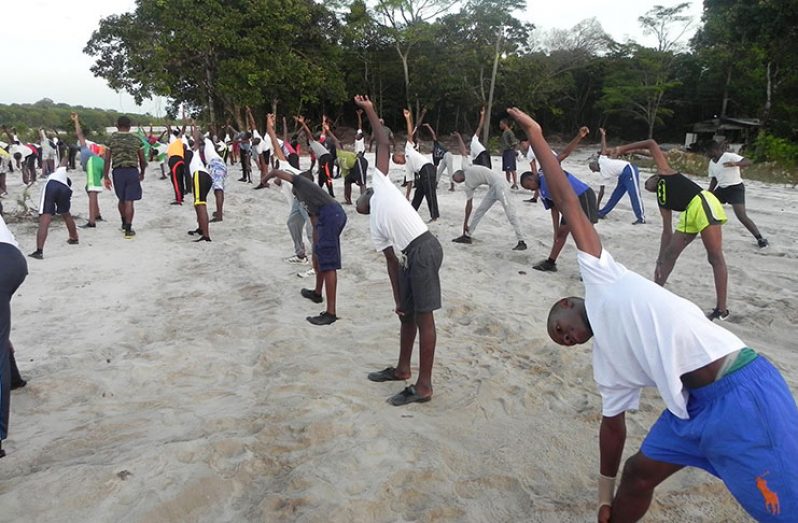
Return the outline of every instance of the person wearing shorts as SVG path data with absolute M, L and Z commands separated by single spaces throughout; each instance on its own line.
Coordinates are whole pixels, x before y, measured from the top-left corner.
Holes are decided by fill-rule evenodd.
M 225 162 L 217 152 L 211 139 L 206 137 L 204 138 L 197 132 L 195 139 L 198 148 L 203 147 L 203 152 L 207 166 L 207 172 L 211 177 L 216 207 L 211 222 L 219 222 L 223 221 L 224 211 L 224 196 L 225 184 L 227 176 L 227 168 Z
M 67 227 L 68 233 L 67 244 L 74 245 L 79 243 L 75 221 L 70 212 L 72 195 L 71 182 L 67 175 L 67 158 L 63 158 L 61 164 L 55 172 L 51 174 L 42 189 L 39 210 L 39 223 L 37 235 L 37 249 L 28 256 L 37 259 L 43 259 L 43 250 L 52 218 L 56 215 L 62 216 Z
M 411 111 L 404 108 L 403 113 L 406 122 L 408 139 L 403 153 L 395 152 L 393 156 L 394 163 L 406 166 L 406 178 L 414 180 L 412 184 L 415 188 L 415 193 L 412 202 L 412 207 L 417 210 L 426 198 L 430 215 L 430 222 L 436 221 L 440 216 L 437 195 L 437 174 L 431 159 L 420 153 L 416 148 L 413 138 L 414 130 Z M 408 198 L 410 188 L 408 186 Z
M 755 238 L 760 248 L 768 247 L 769 243 L 767 239 L 762 236 L 755 223 L 747 215 L 745 205 L 745 187 L 741 175 L 741 168 L 751 166 L 751 161 L 737 154 L 730 152 L 724 152 L 721 144 L 713 141 L 707 151 L 709 159 L 708 174 L 711 179 L 709 189 L 718 199 L 722 203 L 731 205 L 738 219 Z
M 511 189 L 518 189 L 516 167 L 517 146 L 519 142 L 514 133 L 510 121 L 504 118 L 499 121 L 499 126 L 502 131 L 501 139 L 502 153 L 502 170 L 505 174 L 508 183 L 512 183 Z
M 794 521 L 798 506 L 798 409 L 787 384 L 773 365 L 730 332 L 706 320 L 700 308 L 616 262 L 606 249 L 592 224 L 576 208 L 575 194 L 558 164 L 551 159 L 540 125 L 515 107 L 508 111 L 527 133 L 543 168 L 554 203 L 562 208 L 572 226 L 581 276 L 585 287 L 585 298 L 571 296 L 559 299 L 550 309 L 547 322 L 548 335 L 555 343 L 569 347 L 593 340 L 592 367 L 603 407 L 599 435 L 600 464 L 598 521 L 640 521 L 649 509 L 656 486 L 686 466 L 699 467 L 720 478 L 740 504 L 757 521 L 771 522 Z M 655 387 L 666 408 L 636 453 L 626 461 L 618 490 L 614 489 L 626 441 L 626 417 L 639 408 L 641 393 L 644 387 Z M 657 149 L 652 152 L 659 173 L 672 172 L 664 154 Z M 668 520 L 680 520 L 678 507 Z
M 104 162 L 103 158 L 94 152 L 89 146 L 82 131 L 78 114 L 73 112 L 70 117 L 73 122 L 80 149 L 80 162 L 86 174 L 86 182 L 85 189 L 88 195 L 89 207 L 89 214 L 87 223 L 81 226 L 81 228 L 96 228 L 96 221 L 102 220 L 99 206 L 99 195 L 104 189 L 102 180 L 104 168 Z
M 146 167 L 144 152 L 138 137 L 130 132 L 131 122 L 128 116 L 121 115 L 117 121 L 117 131 L 110 136 L 104 157 L 104 184 L 108 187 L 112 186 L 109 174 L 112 164 L 113 187 L 118 200 L 118 207 L 125 239 L 130 239 L 136 236 L 132 226 L 135 211 L 134 202 L 142 199 L 142 191 L 141 182 L 144 178 Z
M 185 170 L 187 169 L 186 160 L 186 147 L 179 135 L 175 134 L 170 136 L 170 142 L 167 148 L 167 163 L 170 173 L 175 199 L 172 203 L 178 205 L 182 205 L 184 197 L 187 193 L 187 189 L 185 185 Z M 174 133 L 180 133 L 176 129 Z
M 333 180 L 333 158 L 329 151 L 321 141 L 326 139 L 323 132 L 316 140 L 306 124 L 304 119 L 301 115 L 296 121 L 302 126 L 308 140 L 309 146 L 318 161 L 318 176 L 317 181 L 319 186 L 323 187 L 326 185 L 329 195 L 334 199 Z
M 463 155 L 470 158 L 471 165 L 482 166 L 492 169 L 492 161 L 489 153 L 479 139 L 479 134 L 484 126 L 485 118 L 485 107 L 480 108 L 479 121 L 470 142 L 467 154 Z
M 212 188 L 213 184 L 213 180 L 202 161 L 200 154 L 194 154 L 190 168 L 192 172 L 192 188 L 194 208 L 196 213 L 198 228 L 193 231 L 189 231 L 189 235 L 199 234 L 200 236 L 195 242 L 211 241 L 209 230 L 209 218 L 207 210 L 207 196 Z M 195 139 L 195 143 L 202 143 L 196 141 Z
M 400 352 L 397 366 L 368 374 L 368 379 L 376 382 L 408 380 L 411 376 L 410 363 L 416 336 L 419 335 L 419 373 L 417 381 L 387 400 L 396 407 L 416 402 L 428 402 L 433 396 L 432 372 L 436 342 L 434 311 L 441 308 L 441 290 L 439 274 L 443 259 L 443 250 L 438 240 L 430 232 L 416 211 L 399 189 L 388 179 L 389 157 L 389 140 L 378 124 L 378 116 L 370 101 L 357 96 L 355 101 L 366 113 L 375 131 L 375 138 L 378 142 L 377 168 L 372 180 L 372 186 L 357 200 L 357 213 L 369 215 L 371 237 L 376 250 L 384 253 L 395 303 L 395 312 L 400 320 Z
M 318 185 L 300 174 L 294 174 L 286 170 L 274 169 L 260 180 L 265 185 L 272 178 L 276 177 L 285 182 L 291 183 L 296 197 L 307 211 L 313 225 L 313 250 L 312 259 L 316 280 L 314 289 L 301 289 L 301 296 L 316 303 L 322 303 L 326 297 L 326 310 L 315 316 L 308 316 L 306 320 L 315 325 L 330 325 L 338 319 L 336 314 L 337 270 L 341 268 L 341 256 L 340 237 L 347 222 L 347 216 L 341 205 Z M 277 139 L 274 128 L 274 114 L 267 115 L 267 130 L 271 140 L 273 150 L 278 150 Z M 305 127 L 303 118 L 299 117 L 298 121 Z M 326 291 L 323 298 L 322 290 Z M 281 150 L 278 156 L 283 156 Z M 280 157 L 281 162 L 286 158 Z
M 661 158 L 661 165 L 657 164 L 657 173 L 646 180 L 645 185 L 646 190 L 655 193 L 662 217 L 663 227 L 659 253 L 656 263 L 654 281 L 660 285 L 665 285 L 678 257 L 687 246 L 700 234 L 713 272 L 716 296 L 716 307 L 706 315 L 710 320 L 725 320 L 729 314 L 727 307 L 727 284 L 728 274 L 722 247 L 722 238 L 721 227 L 727 220 L 722 204 L 711 192 L 703 190 L 700 186 L 682 174 L 671 168 L 654 140 L 647 140 L 614 148 L 614 156 L 641 149 L 649 151 L 654 158 Z M 672 224 L 672 211 L 681 212 L 674 232 Z

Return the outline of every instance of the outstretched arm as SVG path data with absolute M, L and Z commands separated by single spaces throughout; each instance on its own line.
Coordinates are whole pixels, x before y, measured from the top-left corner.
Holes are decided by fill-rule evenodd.
M 377 142 L 378 146 L 377 156 L 375 160 L 375 165 L 377 169 L 387 176 L 390 162 L 390 145 L 388 137 L 383 127 L 379 121 L 379 117 L 372 103 L 368 97 L 358 95 L 353 98 L 355 102 L 366 114 L 372 129 L 373 136 L 372 140 Z
M 599 130 L 601 138 L 601 147 L 600 154 L 606 156 L 609 154 L 607 149 L 606 138 L 606 132 L 604 128 L 599 128 Z
M 484 106 L 480 108 L 479 119 L 477 126 L 475 130 L 474 135 L 477 136 L 480 134 L 481 130 L 484 125 L 485 115 L 485 108 Z
M 578 199 L 563 171 L 558 160 L 553 154 L 548 144 L 545 140 L 540 125 L 528 115 L 517 108 L 511 108 L 506 111 L 527 134 L 532 148 L 543 170 L 551 196 L 556 206 L 563 215 L 570 226 L 575 241 L 579 250 L 599 258 L 602 251 L 600 239 L 593 226 L 582 209 Z
M 356 112 L 358 123 L 358 130 L 362 130 L 362 116 L 363 110 L 361 109 L 357 109 Z
M 278 142 L 275 129 L 275 114 L 268 113 L 266 120 L 267 124 L 266 131 L 270 139 L 272 146 L 272 150 L 278 159 L 279 160 L 284 162 L 287 161 L 285 157 L 284 153 Z M 285 133 L 285 118 L 283 118 L 283 123 L 284 131 Z
M 461 136 L 460 133 L 455 131 L 451 134 L 456 138 L 458 147 L 461 155 L 465 158 L 469 157 L 468 156 L 468 150 L 465 145 Z
M 645 150 L 649 152 L 657 165 L 657 174 L 665 176 L 677 174 L 677 171 L 671 168 L 663 152 L 655 140 L 651 139 L 613 148 L 613 156 L 618 156 L 640 150 Z
M 301 125 L 304 132 L 308 141 L 309 142 L 313 140 L 314 140 L 313 135 L 310 130 L 305 121 L 304 117 L 300 115 L 300 116 L 295 117 L 295 121 Z
M 423 107 L 421 113 L 419 116 L 418 120 L 415 125 L 411 136 L 413 136 L 413 141 L 415 144 L 415 135 L 418 131 L 419 127 L 422 126 L 423 121 L 427 113 L 427 107 Z
M 423 125 L 430 133 L 433 141 L 437 141 L 437 136 L 435 132 L 431 126 L 429 124 L 425 123 Z
M 285 171 L 278 169 L 274 169 L 267 174 L 263 174 L 261 178 L 261 183 L 268 186 L 268 181 L 274 178 L 278 178 L 289 183 L 293 183 L 293 175 Z
M 575 149 L 580 142 L 585 137 L 589 134 L 589 128 L 584 126 L 579 129 L 579 130 L 576 136 L 572 140 L 557 157 L 557 158 L 560 163 L 566 159 Z M 537 157 L 537 151 L 535 151 L 536 155 Z
M 72 112 L 70 115 L 71 120 L 73 121 L 76 135 L 80 144 L 81 148 L 86 146 L 85 136 L 82 131 L 79 121 L 79 117 L 76 112 Z
M 407 137 L 407 141 L 414 145 L 413 135 L 415 131 L 413 127 L 412 115 L 410 109 L 403 109 L 403 115 L 405 119 L 406 123 Z
M 323 124 L 323 130 L 327 137 L 333 141 L 335 147 L 339 149 L 342 148 L 340 142 L 337 138 L 332 132 L 328 119 L 328 121 Z

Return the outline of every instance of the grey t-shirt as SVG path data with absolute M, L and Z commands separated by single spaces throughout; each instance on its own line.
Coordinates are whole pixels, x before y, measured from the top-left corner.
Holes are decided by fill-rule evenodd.
M 515 148 L 518 143 L 518 141 L 513 131 L 509 129 L 505 129 L 501 136 L 501 142 L 502 150 L 511 150 Z
M 299 175 L 294 175 L 292 182 L 295 196 L 305 207 L 309 215 L 318 215 L 321 208 L 325 205 L 338 202 L 333 198 L 319 186 L 311 180 Z
M 330 151 L 321 143 L 315 140 L 309 140 L 309 145 L 316 157 L 319 158 L 326 154 L 330 154 Z
M 505 182 L 502 177 L 490 169 L 486 167 L 478 165 L 472 165 L 465 167 L 464 172 L 465 179 L 464 182 L 464 188 L 467 199 L 473 198 L 476 188 L 481 185 L 487 185 L 492 188 L 503 189 Z

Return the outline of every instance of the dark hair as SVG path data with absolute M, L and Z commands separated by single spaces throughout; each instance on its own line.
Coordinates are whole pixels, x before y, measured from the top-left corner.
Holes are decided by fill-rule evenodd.
M 531 178 L 536 174 L 530 171 L 525 171 L 527 172 L 522 173 L 520 177 L 519 181 L 523 186 L 523 182 L 527 179 Z
M 505 126 L 510 127 L 511 125 L 510 121 L 506 118 L 502 118 L 501 120 L 500 118 L 500 123 L 504 124 Z
M 129 117 L 125 115 L 123 115 L 118 117 L 117 122 L 117 128 L 126 129 L 130 129 L 131 125 L 131 121 Z

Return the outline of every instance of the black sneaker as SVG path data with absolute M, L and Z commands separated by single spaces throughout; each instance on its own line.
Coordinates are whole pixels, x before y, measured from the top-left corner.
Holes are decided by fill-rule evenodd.
M 466 244 L 470 244 L 472 243 L 472 239 L 468 236 L 464 234 L 452 240 L 452 242 Z
M 187 234 L 192 236 L 195 235 L 200 234 L 201 236 L 202 232 L 201 229 L 197 228 L 198 229 L 192 230 L 187 232 Z
M 96 228 L 96 223 L 85 223 L 87 224 L 80 225 L 79 228 L 85 229 L 90 228 Z
M 533 266 L 533 269 L 545 272 L 557 272 L 556 262 L 551 260 L 548 258 Z
M 71 239 L 71 238 L 67 240 L 67 243 L 70 245 L 75 245 L 79 244 L 79 239 Z
M 37 250 L 27 256 L 40 260 L 44 259 L 43 258 L 43 252 L 39 250 Z
M 721 321 L 725 321 L 729 316 L 730 313 L 728 309 L 722 311 L 715 307 L 712 311 L 707 314 L 707 318 L 713 321 L 717 319 Z
M 95 219 L 95 221 L 104 221 L 103 217 L 100 215 L 98 215 Z
M 537 197 L 533 197 L 531 198 L 523 201 L 526 202 L 533 203 L 537 203 L 538 200 Z
M 125 239 L 132 239 L 136 234 L 135 232 L 132 228 L 130 229 L 125 230 L 124 235 Z
M 23 379 L 19 379 L 21 380 L 13 381 L 12 380 L 11 385 L 10 390 L 14 390 L 25 387 L 27 383 L 27 381 Z
M 199 239 L 193 240 L 195 243 L 198 242 L 210 242 L 212 241 L 210 237 L 205 236 L 201 236 Z
M 758 241 L 758 247 L 760 248 L 764 248 L 769 246 L 769 243 L 767 239 L 765 238 L 760 238 L 756 241 Z
M 305 298 L 310 300 L 316 303 L 323 303 L 323 297 L 315 292 L 315 290 L 307 289 L 303 288 L 301 291 L 301 295 Z
M 527 247 L 526 243 L 522 240 L 517 243 L 517 245 L 512 249 L 515 251 L 522 251 L 527 249 Z
M 315 325 L 329 325 L 333 323 L 337 320 L 337 316 L 328 313 L 325 311 L 316 316 L 310 316 L 306 317 L 307 321 Z
M 634 225 L 645 224 L 647 222 L 643 219 L 639 219 L 632 223 L 632 225 Z

